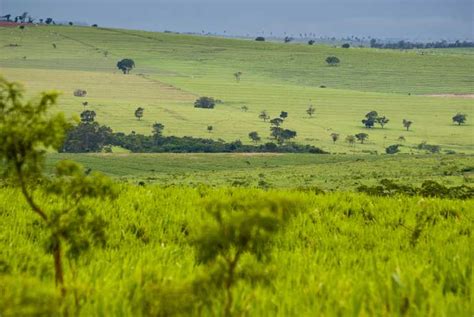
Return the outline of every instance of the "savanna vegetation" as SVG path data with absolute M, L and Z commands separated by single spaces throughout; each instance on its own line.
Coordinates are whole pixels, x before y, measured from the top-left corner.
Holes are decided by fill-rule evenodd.
M 474 207 L 473 190 L 472 100 L 464 96 L 472 92 L 472 54 L 419 54 L 356 48 L 271 43 L 262 37 L 252 42 L 111 29 L 28 25 L 22 29 L 0 29 L 0 72 L 25 83 L 28 93 L 15 83 L 0 79 L 0 316 L 384 316 L 471 316 L 474 310 L 472 300 L 472 229 Z M 61 89 L 64 94 L 53 91 L 33 94 L 51 88 Z M 441 93 L 449 96 L 421 96 Z

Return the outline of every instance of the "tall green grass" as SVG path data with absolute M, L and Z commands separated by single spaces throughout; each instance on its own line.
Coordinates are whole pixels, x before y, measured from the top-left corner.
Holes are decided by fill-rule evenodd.
M 311 315 L 346 316 L 469 316 L 473 313 L 472 298 L 472 228 L 474 201 L 445 200 L 414 197 L 377 198 L 358 194 L 336 193 L 317 196 L 310 192 L 290 190 L 269 190 L 201 187 L 195 188 L 122 185 L 120 199 L 111 203 L 97 202 L 94 212 L 108 219 L 106 248 L 95 248 L 77 262 L 67 262 L 68 293 L 65 305 L 61 305 L 55 287 L 50 255 L 37 246 L 47 239 L 38 222 L 29 217 L 30 212 L 15 188 L 1 188 L 0 196 L 0 312 L 3 316 L 32 315 L 58 315 L 65 312 L 82 316 L 138 316 L 162 313 L 161 307 L 165 307 L 169 313 L 178 311 L 185 304 L 188 284 L 201 272 L 189 240 L 208 219 L 205 215 L 203 202 L 211 199 L 224 200 L 235 195 L 251 198 L 256 195 L 270 199 L 276 196 L 298 203 L 301 210 L 280 233 L 271 240 L 272 259 L 263 269 L 269 279 L 268 283 L 255 285 L 244 281 L 235 286 L 233 311 L 239 315 L 268 316 L 306 316 Z M 193 310 L 192 315 L 217 315 L 223 311 L 222 302 L 211 298 L 212 305 Z M 250 259 L 245 259 L 241 265 L 255 265 Z

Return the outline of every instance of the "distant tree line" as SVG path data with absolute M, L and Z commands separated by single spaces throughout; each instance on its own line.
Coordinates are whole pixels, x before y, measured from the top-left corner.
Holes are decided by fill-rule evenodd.
M 462 42 L 458 40 L 454 42 L 440 41 L 423 43 L 419 42 L 414 42 L 406 41 L 402 40 L 395 43 L 380 43 L 375 39 L 370 40 L 370 47 L 374 48 L 387 49 L 422 49 L 445 48 L 465 48 L 474 47 L 474 42 L 466 41 L 462 41 Z
M 152 135 L 146 135 L 138 134 L 134 132 L 127 134 L 120 132 L 115 133 L 110 127 L 100 125 L 93 120 L 94 115 L 81 115 L 81 123 L 69 130 L 66 137 L 61 151 L 74 153 L 110 151 L 110 146 L 118 146 L 136 153 L 162 153 L 166 152 L 179 153 L 224 153 L 228 152 L 241 153 L 262 153 L 266 152 L 283 153 L 303 153 L 326 154 L 328 153 L 312 145 L 302 145 L 294 143 L 280 143 L 278 144 L 271 142 L 259 145 L 245 145 L 239 140 L 232 142 L 226 142 L 223 140 L 218 140 L 190 137 L 162 136 L 164 125 L 157 123 L 153 124 Z

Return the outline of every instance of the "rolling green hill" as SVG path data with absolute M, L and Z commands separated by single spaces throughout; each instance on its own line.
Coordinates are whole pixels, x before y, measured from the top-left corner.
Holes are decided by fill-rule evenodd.
M 474 153 L 474 129 L 470 122 L 474 116 L 474 99 L 461 96 L 433 97 L 424 95 L 445 94 L 474 94 L 474 55 L 471 50 L 404 51 L 378 50 L 362 48 L 343 49 L 326 46 L 313 46 L 297 44 L 261 43 L 253 41 L 112 29 L 56 26 L 32 26 L 22 30 L 15 28 L 0 28 L 0 73 L 9 79 L 22 82 L 32 95 L 43 90 L 55 89 L 63 91 L 59 109 L 69 115 L 78 114 L 83 110 L 82 101 L 89 101 L 88 108 L 97 112 L 97 120 L 112 127 L 115 131 L 149 133 L 154 122 L 164 123 L 166 135 L 207 137 L 232 141 L 238 139 L 249 143 L 248 132 L 255 131 L 266 138 L 269 134 L 269 124 L 258 119 L 258 114 L 265 109 L 274 118 L 282 111 L 288 111 L 289 115 L 283 126 L 298 131 L 297 142 L 316 145 L 333 153 L 383 151 L 386 146 L 397 143 L 400 136 L 405 136 L 402 152 L 418 152 L 412 147 L 423 141 L 440 145 L 442 149 L 465 153 Z M 389 117 L 390 122 L 384 129 L 378 128 L 367 131 L 359 122 L 371 109 Z M 198 96 L 211 96 L 224 101 L 213 110 L 197 109 L 192 106 Z M 123 58 L 132 58 L 137 66 L 130 75 L 123 75 L 115 66 L 117 61 Z M 344 142 L 345 135 L 367 132 L 370 136 L 367 144 L 358 144 L 353 147 Z M 459 127 L 452 124 L 451 117 L 458 112 L 468 113 L 468 125 Z M 342 59 L 339 67 L 326 66 L 325 58 L 331 54 Z M 144 118 L 139 122 L 134 116 L 134 110 L 139 106 L 145 108 Z M 74 97 L 73 92 L 77 87 L 88 91 L 87 98 Z M 309 118 L 305 111 L 310 103 L 316 107 L 315 118 Z M 411 131 L 405 131 L 401 122 L 404 118 L 414 122 Z M 341 134 L 341 139 L 334 145 L 329 136 L 333 132 Z M 241 81 L 237 82 L 232 74 L 238 71 L 243 73 Z M 208 124 L 215 128 L 211 134 L 207 132 Z M 244 104 L 250 109 L 245 112 L 240 109 Z

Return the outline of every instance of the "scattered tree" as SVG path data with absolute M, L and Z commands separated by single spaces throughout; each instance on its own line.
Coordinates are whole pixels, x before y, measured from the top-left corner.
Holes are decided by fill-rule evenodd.
M 85 90 L 80 89 L 76 89 L 73 94 L 74 96 L 79 97 L 85 97 L 87 95 L 87 91 Z
M 330 66 L 336 66 L 340 63 L 340 59 L 338 57 L 334 56 L 330 56 L 326 58 L 326 63 Z
M 452 121 L 460 125 L 465 123 L 467 119 L 467 115 L 466 114 L 458 113 L 454 116 L 453 115 Z
M 359 140 L 361 143 L 362 145 L 367 138 L 368 140 L 369 135 L 365 133 L 359 133 L 354 136 L 358 139 L 356 140 Z
M 265 122 L 270 119 L 270 117 L 266 111 L 264 109 L 259 115 L 259 119 L 261 119 Z
M 282 119 L 286 119 L 288 116 L 288 112 L 282 111 L 281 110 L 280 117 Z
M 385 150 L 386 154 L 395 154 L 399 152 L 400 151 L 399 148 L 400 145 L 398 144 L 394 144 L 396 145 L 391 145 L 386 148 Z
M 330 135 L 333 142 L 334 145 L 338 140 L 340 136 L 339 134 L 335 133 L 331 133 L 331 135 Z
M 288 43 L 294 40 L 293 39 L 293 38 L 288 36 L 287 35 L 284 39 L 284 43 Z
M 207 128 L 208 133 L 211 133 L 213 130 L 213 126 L 212 125 L 208 125 Z
M 81 122 L 86 123 L 91 123 L 95 121 L 96 114 L 95 111 L 89 110 L 84 110 L 80 115 Z
M 49 25 L 53 23 L 53 19 L 51 18 L 47 18 L 45 21 L 46 24 Z
M 344 43 L 342 46 L 342 48 L 350 48 L 350 44 L 348 43 Z
M 384 127 L 389 121 L 389 119 L 384 116 L 381 116 L 376 118 L 376 121 L 383 129 Z
M 346 138 L 346 142 L 353 146 L 355 145 L 356 139 L 353 135 L 348 135 Z
M 248 135 L 251 140 L 255 143 L 257 143 L 261 141 L 261 138 L 256 131 L 252 131 L 254 132 L 250 132 L 249 135 Z
M 402 135 L 398 137 L 398 141 L 401 142 L 405 142 L 406 140 L 406 138 Z
M 306 112 L 311 118 L 314 115 L 315 111 L 315 109 L 313 105 L 309 105 L 308 110 L 307 108 Z
M 160 138 L 162 135 L 163 131 L 165 127 L 163 124 L 159 123 L 154 123 L 152 126 L 152 135 L 156 138 Z
M 212 109 L 215 107 L 216 101 L 211 97 L 200 97 L 195 101 L 194 106 L 196 108 Z
M 261 36 L 258 37 L 254 40 L 257 41 L 264 42 L 265 40 L 265 38 Z
M 241 76 L 243 73 L 239 71 L 239 72 L 234 73 L 234 76 L 237 82 L 240 82 Z
M 121 70 L 123 73 L 124 74 L 129 74 L 131 70 L 135 67 L 135 63 L 132 59 L 128 59 L 122 59 L 121 61 L 117 62 L 117 68 Z
M 413 122 L 409 120 L 403 119 L 402 123 L 403 122 L 404 129 L 405 127 L 408 132 L 409 130 L 409 129 L 411 126 Z
M 308 43 L 308 45 L 313 45 L 317 42 L 314 40 L 309 40 Z
M 296 131 L 291 130 L 287 129 L 282 129 L 281 127 L 277 126 L 272 126 L 270 130 L 271 130 L 271 136 L 280 144 L 282 144 L 291 139 L 296 137 L 297 135 Z
M 88 102 L 86 101 L 84 102 L 82 102 L 82 104 L 84 108 L 84 111 L 87 105 L 88 107 Z
M 144 108 L 140 107 L 138 107 L 135 111 L 134 115 L 135 115 L 136 118 L 140 121 L 144 114 Z
M 249 108 L 245 105 L 241 107 L 241 111 L 246 112 L 247 112 Z
M 285 121 L 281 118 L 275 118 L 271 120 L 270 119 L 270 124 L 273 126 L 278 127 Z

